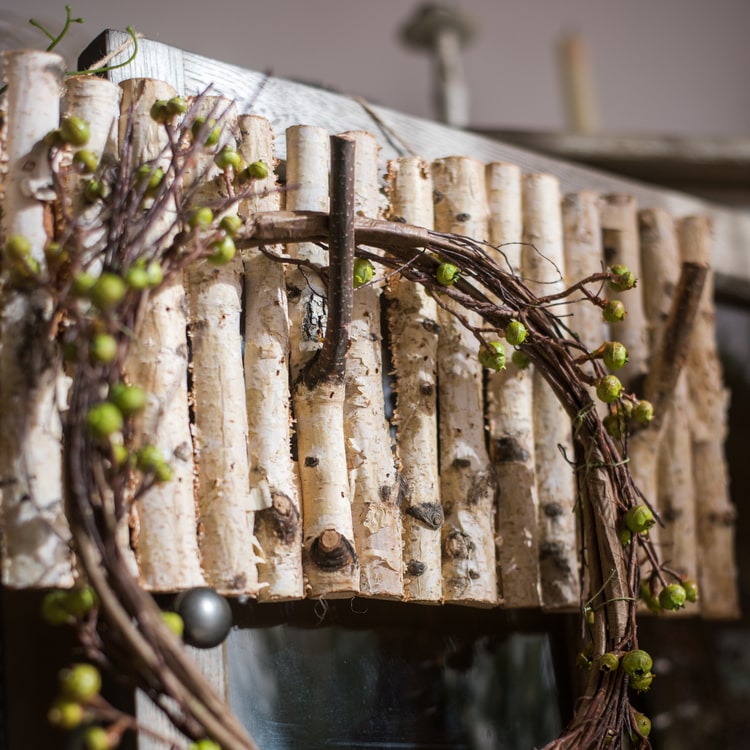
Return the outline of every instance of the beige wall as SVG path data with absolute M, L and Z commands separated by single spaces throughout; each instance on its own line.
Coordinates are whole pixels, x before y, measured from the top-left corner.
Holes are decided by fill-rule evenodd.
M 481 33 L 464 60 L 471 88 L 471 120 L 474 125 L 555 129 L 564 126 L 556 48 L 562 32 L 576 31 L 586 36 L 595 66 L 598 97 L 604 127 L 614 131 L 658 131 L 685 134 L 743 134 L 750 131 L 750 100 L 745 82 L 750 65 L 750 3 L 745 0 L 505 0 L 466 0 L 457 4 L 476 19 Z M 150 38 L 240 65 L 359 94 L 393 108 L 422 116 L 431 116 L 428 58 L 398 46 L 397 30 L 420 3 L 413 0 L 199 0 L 72 0 L 74 15 L 86 17 L 86 25 L 75 28 L 75 43 L 66 48 L 72 56 L 103 28 L 124 28 L 130 23 Z M 65 18 L 63 0 L 0 0 L 0 28 L 15 19 L 22 27 L 28 17 L 46 18 L 53 28 Z M 29 28 L 38 45 L 44 39 Z

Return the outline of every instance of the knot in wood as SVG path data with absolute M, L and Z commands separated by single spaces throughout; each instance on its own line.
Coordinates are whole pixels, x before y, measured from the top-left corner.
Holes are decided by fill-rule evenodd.
M 426 502 L 416 505 L 411 505 L 405 510 L 406 514 L 417 519 L 432 529 L 438 529 L 444 524 L 444 514 L 443 509 L 439 503 Z
M 456 529 L 449 533 L 445 539 L 443 546 L 443 551 L 446 557 L 453 559 L 469 559 L 475 551 L 476 547 L 473 541 L 469 535 Z
M 311 561 L 322 570 L 328 572 L 338 571 L 350 565 L 357 565 L 357 556 L 352 544 L 342 535 L 334 529 L 326 529 L 312 542 L 309 553 Z
M 412 559 L 407 563 L 406 570 L 407 574 L 412 577 L 418 577 L 424 574 L 426 570 L 426 566 L 424 562 Z

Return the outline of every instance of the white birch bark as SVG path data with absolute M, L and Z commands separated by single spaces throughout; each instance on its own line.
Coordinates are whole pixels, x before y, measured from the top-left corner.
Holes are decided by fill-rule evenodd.
M 677 570 L 683 570 L 695 578 L 695 509 L 692 482 L 691 451 L 686 437 L 689 433 L 685 405 L 687 401 L 687 374 L 684 370 L 678 379 L 673 399 L 661 429 L 646 428 L 635 433 L 628 442 L 631 470 L 636 484 L 661 515 L 665 526 L 656 525 L 648 533 L 659 552 L 661 559 Z M 680 259 L 675 223 L 671 215 L 662 210 L 646 209 L 639 212 L 642 278 L 641 283 L 645 317 L 648 328 L 650 352 L 657 352 L 662 346 L 664 324 L 669 314 L 680 273 Z
M 0 485 L 2 489 L 2 581 L 7 587 L 66 587 L 73 584 L 68 528 L 63 506 L 61 428 L 57 390 L 60 374 L 55 343 L 40 337 L 47 329 L 51 313 L 51 300 L 43 289 L 19 292 L 6 286 L 1 300 L 0 399 L 2 406 L 2 428 L 0 432 Z M 21 235 L 30 242 L 32 258 L 44 269 L 44 247 L 52 232 L 51 217 L 45 203 L 53 198 L 44 136 L 59 125 L 60 93 L 65 66 L 59 55 L 42 52 L 17 51 L 4 53 L 4 75 L 8 88 L 5 94 L 4 154 L 2 238 Z
M 149 395 L 147 406 L 135 421 L 135 446 L 153 444 L 159 448 L 172 467 L 173 475 L 169 482 L 154 485 L 134 504 L 133 521 L 135 528 L 136 554 L 142 582 L 147 588 L 158 591 L 172 591 L 204 584 L 196 532 L 197 522 L 193 488 L 194 468 L 188 406 L 187 373 L 186 300 L 183 286 L 179 278 L 163 285 L 153 294 L 130 346 L 125 368 L 128 379 L 144 388 Z M 170 99 L 176 92 L 166 83 L 145 79 L 132 79 L 121 83 L 123 91 L 120 137 L 122 142 L 129 108 L 133 107 L 132 149 L 136 163 L 156 159 L 164 143 L 165 133 L 150 116 L 150 108 L 157 99 Z M 158 224 L 152 227 L 154 240 L 173 226 L 177 219 L 176 211 L 165 212 Z
M 550 387 L 538 371 L 533 372 L 535 459 L 537 473 L 540 577 L 542 607 L 572 609 L 580 606 L 580 590 L 576 546 L 575 514 L 576 490 L 572 469 L 562 456 L 559 445 L 571 460 L 573 455 L 570 420 Z M 563 290 L 565 283 L 561 204 L 558 178 L 547 174 L 531 174 L 523 177 L 524 241 L 532 244 L 523 248 L 523 275 L 531 289 L 540 297 Z M 554 313 L 564 316 L 567 306 L 555 306 Z
M 250 490 L 248 455 L 248 427 L 240 325 L 242 290 L 242 259 L 236 254 L 227 264 L 217 267 L 204 260 L 188 268 L 185 275 L 189 311 L 188 332 L 191 347 L 192 401 L 195 420 L 193 430 L 196 471 L 196 495 L 199 517 L 199 543 L 206 582 L 221 593 L 257 595 L 258 589 L 258 545 L 254 533 L 256 504 Z M 228 197 L 222 171 L 213 162 L 215 153 L 225 147 L 236 149 L 236 106 L 225 99 L 207 96 L 200 103 L 196 116 L 215 117 L 222 131 L 215 149 L 207 149 L 196 156 L 193 173 L 185 178 L 192 190 L 190 201 L 192 208 L 210 205 Z
M 436 604 L 442 600 L 441 549 L 441 529 L 444 518 L 440 498 L 437 427 L 437 373 L 438 315 L 435 301 L 422 286 L 394 274 L 386 288 L 391 351 L 396 381 L 397 400 L 394 418 L 397 434 L 399 468 L 404 484 L 403 547 L 405 597 L 411 601 Z M 388 179 L 391 219 L 431 229 L 434 223 L 433 188 L 428 164 L 417 157 L 404 157 L 388 163 Z
M 343 413 L 345 396 L 345 384 L 321 384 L 309 389 L 301 376 L 306 366 L 320 347 L 325 334 L 326 294 L 321 281 L 313 271 L 297 267 L 289 273 L 287 282 L 291 324 L 291 367 L 293 383 L 293 402 L 297 428 L 297 449 L 303 501 L 303 564 L 307 596 L 332 598 L 350 596 L 359 592 L 359 565 L 354 547 L 352 514 L 346 457 Z M 287 209 L 328 211 L 329 134 L 322 128 L 301 125 L 287 129 Z M 289 245 L 289 255 L 323 265 L 327 263 L 327 252 L 311 243 Z
M 248 448 L 251 492 L 256 496 L 255 533 L 262 551 L 262 558 L 258 563 L 259 601 L 298 599 L 304 595 L 301 554 L 302 525 L 298 471 L 291 457 L 291 397 L 289 383 L 289 326 L 284 265 L 268 258 L 258 249 L 248 249 L 243 257 L 245 274 L 245 332 L 244 361 L 248 432 Z M 282 193 L 276 189 L 274 139 L 270 123 L 265 118 L 242 114 L 239 118 L 239 152 L 248 164 L 260 159 L 269 166 L 269 176 L 255 183 L 253 195 L 240 204 L 240 213 L 246 216 L 255 211 L 278 210 L 282 202 Z M 268 248 L 279 255 L 282 246 Z
M 82 118 L 89 126 L 89 138 L 84 148 L 95 156 L 99 165 L 104 158 L 114 161 L 119 157 L 117 150 L 118 127 L 122 92 L 120 87 L 106 79 L 95 76 L 76 76 L 66 79 L 63 103 L 63 116 L 74 116 Z M 87 202 L 84 192 L 86 184 L 92 177 L 73 168 L 74 149 L 65 149 L 61 155 L 59 177 L 65 204 L 62 210 L 74 217 L 81 231 L 78 238 L 78 245 L 83 266 L 97 274 L 101 269 L 101 259 L 96 257 L 106 237 L 108 223 L 106 217 L 109 209 L 103 201 Z M 130 517 L 126 513 L 120 520 L 115 533 L 121 552 L 132 574 L 137 575 L 137 564 L 130 538 Z M 107 502 L 113 502 L 112 493 L 108 492 Z
M 736 510 L 729 497 L 727 468 L 723 447 L 727 432 L 728 393 L 723 386 L 721 369 L 716 345 L 712 279 L 710 271 L 695 323 L 687 364 L 689 398 L 686 405 L 691 427 L 693 478 L 695 488 L 699 578 L 702 616 L 709 618 L 735 618 L 739 616 L 737 573 L 734 548 Z M 688 217 L 680 223 L 678 230 L 682 260 L 711 263 L 713 242 L 710 220 L 706 217 Z
M 627 391 L 637 391 L 641 388 L 648 369 L 650 354 L 647 328 L 642 297 L 641 267 L 636 198 L 626 195 L 616 194 L 603 196 L 601 204 L 601 221 L 604 258 L 608 268 L 618 263 L 627 266 L 639 282 L 634 289 L 610 294 L 622 299 L 627 311 L 626 319 L 616 325 L 616 339 L 627 348 L 629 361 L 617 374 Z
M 383 386 L 382 341 L 380 309 L 383 277 L 382 268 L 375 264 L 375 272 L 372 282 L 354 290 L 352 318 L 346 368 L 346 396 L 344 415 L 348 466 L 350 474 L 354 539 L 360 563 L 360 594 L 389 599 L 402 599 L 404 595 L 401 510 L 399 505 L 401 484 L 395 464 L 389 425 L 385 415 L 385 396 Z M 354 207 L 356 215 L 377 218 L 381 212 L 378 178 L 379 149 L 375 136 L 363 130 L 341 134 L 355 141 L 355 190 Z
M 445 515 L 442 537 L 443 594 L 446 601 L 486 606 L 496 605 L 499 599 L 495 551 L 495 479 L 486 449 L 484 424 L 483 375 L 478 359 L 479 346 L 476 338 L 453 314 L 441 308 L 438 315 L 439 325 L 438 362 L 441 496 Z M 483 242 L 488 236 L 488 209 L 485 185 L 484 164 L 461 156 L 433 161 L 432 170 L 435 192 L 435 228 L 439 231 L 461 233 Z M 478 314 L 464 311 L 471 325 L 481 325 Z
M 534 452 L 533 415 L 533 380 L 530 369 L 523 370 L 509 363 L 505 370 L 489 374 L 487 378 L 487 406 L 490 437 L 490 453 L 497 480 L 498 507 L 497 518 L 497 555 L 503 602 L 506 607 L 535 607 L 540 605 L 538 548 L 538 501 Z M 487 165 L 486 175 L 490 217 L 490 243 L 503 246 L 494 255 L 500 266 L 506 265 L 509 272 L 520 274 L 522 269 L 521 168 L 510 164 L 494 163 Z

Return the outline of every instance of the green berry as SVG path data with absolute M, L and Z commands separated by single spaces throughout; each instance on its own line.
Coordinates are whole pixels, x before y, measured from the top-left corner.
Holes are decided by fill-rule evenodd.
M 630 508 L 626 513 L 624 518 L 626 526 L 635 534 L 646 532 L 655 525 L 656 520 L 650 508 L 643 504 L 639 504 Z
M 81 725 L 84 718 L 84 708 L 79 702 L 66 700 L 57 700 L 50 708 L 47 715 L 49 723 L 54 726 L 64 730 L 71 730 Z
M 618 530 L 618 536 L 620 543 L 624 546 L 629 545 L 632 541 L 632 533 L 630 529 L 626 527 L 624 527 Z
M 693 603 L 697 602 L 699 598 L 699 589 L 698 584 L 695 580 L 691 579 L 686 579 L 682 581 L 682 586 L 685 591 L 687 601 Z
M 369 282 L 373 278 L 375 270 L 374 266 L 370 260 L 365 258 L 355 258 L 354 262 L 353 281 L 354 288 L 358 288 Z
M 672 583 L 664 587 L 659 594 L 659 601 L 660 605 L 664 610 L 675 611 L 683 608 L 686 600 L 686 591 L 680 584 Z
M 63 601 L 64 608 L 73 616 L 78 619 L 82 619 L 87 614 L 98 604 L 98 598 L 94 590 L 91 586 L 78 587 L 65 592 L 65 597 Z
M 115 337 L 110 334 L 97 334 L 92 337 L 90 348 L 90 358 L 93 363 L 104 364 L 111 363 L 116 358 L 118 351 L 118 343 Z
M 169 120 L 171 116 L 169 112 L 167 100 L 156 100 L 150 108 L 150 115 L 152 119 L 158 123 L 163 124 Z
M 215 121 L 211 120 L 206 126 L 206 117 L 197 117 L 191 127 L 191 131 L 194 138 L 198 138 L 201 131 L 205 125 L 206 138 L 203 145 L 210 147 L 217 144 L 221 133 L 220 126 L 215 126 Z
M 234 258 L 236 251 L 236 247 L 232 238 L 227 235 L 211 244 L 212 252 L 207 259 L 209 263 L 219 266 L 227 264 Z
M 222 750 L 221 746 L 212 740 L 205 738 L 192 743 L 189 745 L 188 750 Z
M 611 323 L 615 323 L 623 321 L 627 315 L 625 305 L 619 300 L 612 300 L 607 302 L 607 303 L 603 309 L 602 316 L 605 321 Z
M 620 440 L 626 435 L 626 422 L 623 414 L 618 411 L 614 413 L 607 414 L 602 421 L 604 427 L 608 434 L 616 440 Z
M 146 271 L 148 282 L 148 287 L 153 288 L 158 286 L 163 282 L 164 275 L 162 267 L 159 261 L 155 260 L 151 260 L 146 267 Z
M 120 443 L 111 444 L 112 464 L 117 467 L 122 466 L 128 461 L 130 455 L 126 446 Z
M 619 656 L 614 652 L 606 652 L 600 657 L 599 664 L 600 671 L 609 672 L 616 671 L 619 665 Z
M 183 97 L 175 96 L 170 99 L 165 103 L 168 111 L 171 116 L 184 114 L 187 110 L 187 102 Z
M 30 257 L 31 249 L 31 243 L 24 235 L 11 235 L 7 241 L 5 247 L 5 254 L 10 261 L 17 262 L 21 262 L 25 261 Z
M 81 149 L 76 152 L 73 157 L 73 163 L 83 174 L 93 174 L 96 170 L 98 166 L 98 159 L 95 153 L 89 150 Z
M 182 618 L 178 613 L 170 611 L 163 611 L 161 614 L 162 619 L 167 626 L 178 638 L 182 638 L 184 631 L 184 622 Z
M 59 130 L 60 136 L 64 142 L 77 146 L 83 146 L 88 142 L 90 135 L 90 129 L 88 123 L 81 118 L 73 115 L 69 115 L 62 118 Z
M 158 465 L 154 468 L 154 475 L 155 481 L 159 483 L 163 483 L 171 480 L 173 473 L 172 467 L 165 462 Z
M 156 467 L 165 463 L 165 459 L 163 454 L 157 446 L 151 444 L 142 447 L 137 453 L 136 458 L 136 464 L 139 469 L 144 472 L 153 471 Z
M 650 735 L 652 723 L 650 719 L 643 713 L 635 711 L 634 716 L 636 727 L 642 737 L 646 738 Z
M 637 281 L 633 273 L 625 266 L 620 263 L 609 268 L 610 276 L 608 283 L 611 289 L 618 291 L 624 291 L 635 288 Z
M 136 264 L 127 269 L 124 275 L 125 282 L 131 289 L 140 290 L 148 288 L 149 284 L 149 278 L 145 267 L 141 264 Z
M 116 405 L 123 415 L 127 416 L 135 414 L 143 410 L 147 402 L 147 395 L 145 390 L 141 387 L 137 385 L 129 385 L 119 382 L 114 384 L 110 387 L 109 400 Z
M 649 673 L 653 666 L 653 660 L 649 653 L 641 649 L 637 649 L 628 652 L 623 656 L 620 662 L 624 672 L 632 678 L 638 678 Z
M 74 296 L 81 298 L 87 297 L 97 280 L 94 276 L 87 272 L 80 272 L 73 277 L 71 285 L 71 291 Z
M 531 364 L 531 360 L 526 353 L 520 350 L 515 350 L 512 355 L 511 359 L 514 365 L 523 370 L 528 368 Z
M 83 743 L 86 750 L 112 750 L 116 745 L 114 740 L 104 728 L 100 726 L 90 726 L 85 731 L 83 737 Z
M 114 273 L 108 272 L 103 272 L 89 291 L 89 297 L 94 306 L 101 310 L 106 311 L 114 308 L 121 303 L 128 291 L 128 286 L 125 280 L 120 276 Z
M 517 320 L 511 320 L 506 327 L 505 332 L 505 336 L 506 340 L 510 345 L 517 346 L 521 345 L 527 338 L 528 332 L 524 324 Z
M 121 412 L 114 404 L 107 402 L 102 402 L 91 407 L 88 412 L 86 418 L 87 427 L 94 438 L 101 440 L 105 440 L 123 428 L 123 417 Z
M 654 412 L 652 403 L 646 400 L 641 400 L 633 407 L 632 414 L 632 418 L 638 422 L 643 424 L 647 424 L 654 419 Z
M 455 284 L 459 276 L 459 269 L 454 264 L 445 262 L 438 265 L 436 272 L 436 278 L 439 284 L 443 286 L 449 286 Z
M 53 241 L 49 241 L 45 246 L 44 250 L 45 258 L 50 265 L 60 264 L 66 262 L 69 258 L 69 254 L 66 248 L 62 246 L 59 242 Z
M 623 389 L 621 381 L 615 375 L 606 375 L 599 380 L 596 387 L 596 393 L 599 399 L 605 403 L 612 403 L 620 397 Z
M 614 370 L 621 369 L 628 360 L 627 349 L 623 344 L 615 341 L 609 341 L 604 344 L 602 356 L 602 360 L 607 368 Z
M 212 210 L 207 207 L 200 207 L 193 211 L 188 221 L 189 227 L 193 229 L 206 229 L 210 227 L 213 221 L 214 217 Z
M 243 223 L 241 218 L 236 214 L 229 214 L 224 216 L 223 216 L 219 224 L 220 229 L 224 230 L 230 237 L 235 237 L 241 229 Z
M 160 167 L 156 167 L 146 164 L 138 168 L 136 175 L 136 181 L 138 185 L 145 188 L 145 197 L 153 197 L 164 179 L 164 170 Z
M 247 166 L 244 171 L 248 178 L 253 179 L 264 179 L 268 176 L 269 168 L 265 161 L 257 160 Z
M 63 670 L 59 673 L 60 689 L 60 695 L 67 700 L 85 702 L 98 695 L 101 688 L 101 676 L 99 671 L 94 665 L 86 663 L 79 663 Z
M 42 601 L 40 610 L 42 618 L 48 625 L 58 626 L 72 622 L 71 614 L 65 606 L 67 592 L 60 590 L 53 590 L 46 594 Z
M 109 191 L 106 185 L 101 181 L 92 179 L 85 183 L 84 194 L 85 199 L 91 203 L 94 203 L 99 200 L 104 198 L 108 195 Z
M 225 170 L 231 167 L 235 172 L 239 172 L 242 167 L 242 158 L 236 149 L 226 146 L 214 157 L 214 162 L 220 169 Z
M 580 669 L 591 669 L 593 662 L 590 655 L 584 651 L 580 651 L 576 656 L 576 661 L 575 659 L 576 666 Z
M 478 355 L 479 362 L 484 368 L 497 371 L 506 369 L 506 355 L 503 343 L 499 341 L 490 341 L 487 345 L 480 348 Z
M 650 688 L 654 678 L 654 673 L 648 672 L 640 676 L 632 677 L 630 681 L 630 686 L 639 693 L 648 691 Z

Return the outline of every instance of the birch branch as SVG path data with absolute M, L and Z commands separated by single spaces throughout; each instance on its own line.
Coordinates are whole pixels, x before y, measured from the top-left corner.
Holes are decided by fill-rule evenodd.
M 354 290 L 350 344 L 347 357 L 344 415 L 348 465 L 352 490 L 352 508 L 354 539 L 360 563 L 360 590 L 363 595 L 402 600 L 404 594 L 400 497 L 401 483 L 396 469 L 391 444 L 390 427 L 386 419 L 383 379 L 381 317 L 382 269 L 376 269 L 371 282 Z M 379 211 L 378 158 L 379 147 L 373 135 L 362 131 L 341 134 L 355 142 L 354 210 L 357 214 L 377 218 Z
M 702 615 L 711 618 L 736 618 L 739 614 L 736 567 L 734 549 L 736 511 L 729 497 L 727 467 L 722 445 L 726 436 L 728 395 L 723 385 L 714 329 L 713 283 L 710 272 L 695 321 L 687 362 L 689 398 L 688 403 L 692 441 L 693 479 L 696 493 L 699 577 Z M 678 227 L 682 260 L 707 264 L 711 262 L 712 241 L 710 220 L 704 217 L 690 217 L 683 220 Z
M 8 274 L 8 257 L 3 257 L 5 284 L 2 290 L 0 322 L 0 402 L 3 414 L 3 427 L 0 431 L 0 486 L 2 494 L 2 582 L 9 587 L 65 587 L 73 584 L 68 528 L 63 508 L 61 426 L 57 391 L 61 376 L 59 354 L 51 335 L 52 299 L 40 285 L 30 293 L 14 289 Z M 44 249 L 52 233 L 49 203 L 54 197 L 45 136 L 59 125 L 59 94 L 64 72 L 64 60 L 54 53 L 21 51 L 4 53 L 4 74 L 8 88 L 5 94 L 4 156 L 7 171 L 2 180 L 4 190 L 2 220 L 3 247 L 11 237 L 21 236 L 29 243 L 29 262 L 45 272 Z M 16 273 L 22 285 L 25 266 Z
M 441 529 L 444 518 L 440 498 L 437 427 L 437 386 L 436 382 L 438 317 L 435 301 L 422 286 L 406 279 L 401 274 L 393 274 L 386 289 L 391 350 L 396 382 L 397 402 L 393 421 L 396 426 L 399 466 L 404 485 L 403 548 L 405 598 L 413 601 L 436 604 L 442 600 L 441 551 Z M 388 163 L 388 180 L 391 219 L 432 229 L 434 221 L 432 181 L 427 163 L 417 157 L 405 157 Z
M 259 548 L 254 533 L 256 504 L 250 492 L 248 457 L 248 429 L 240 326 L 242 291 L 242 260 L 237 254 L 228 263 L 217 267 L 206 260 L 188 267 L 185 277 L 189 310 L 188 333 L 191 347 L 192 399 L 194 414 L 194 447 L 196 467 L 196 497 L 199 515 L 199 542 L 204 571 L 208 584 L 221 593 L 257 595 L 258 589 L 257 566 Z M 225 148 L 236 150 L 235 134 L 237 119 L 235 105 L 226 99 L 204 97 L 196 108 L 196 117 L 218 117 L 220 132 L 216 151 L 204 149 L 195 156 L 194 171 L 185 178 L 191 188 L 190 207 L 195 209 L 220 203 L 228 198 L 227 181 L 231 179 L 214 162 L 214 155 Z
M 289 385 L 289 357 L 290 337 L 284 265 L 267 258 L 261 251 L 249 249 L 244 256 L 245 282 L 245 335 L 244 360 L 248 429 L 248 444 L 251 492 L 258 496 L 255 520 L 255 533 L 264 555 L 258 564 L 259 600 L 283 600 L 301 598 L 303 594 L 301 550 L 302 544 L 302 526 L 298 472 L 290 453 L 291 429 L 291 397 Z M 256 181 L 254 194 L 239 205 L 244 217 L 255 211 L 279 209 L 283 193 L 275 189 L 273 133 L 269 122 L 260 116 L 244 115 L 239 118 L 239 151 L 248 164 L 260 159 L 270 167 L 266 179 Z M 280 245 L 268 249 L 280 253 Z
M 539 564 L 542 605 L 546 608 L 573 608 L 579 606 L 580 592 L 576 545 L 575 514 L 576 492 L 572 471 L 561 454 L 561 445 L 566 455 L 573 455 L 571 425 L 560 402 L 540 372 L 533 373 L 534 431 L 534 449 L 539 507 Z M 541 296 L 564 289 L 564 260 L 559 181 L 550 174 L 525 175 L 523 182 L 524 241 L 531 244 L 523 248 L 523 274 L 532 290 Z M 565 315 L 568 307 L 556 308 L 557 315 Z
M 486 606 L 496 604 L 499 598 L 495 554 L 495 480 L 485 445 L 484 425 L 483 372 L 477 356 L 478 343 L 472 332 L 441 305 L 438 312 L 440 331 L 438 339 L 438 387 L 440 446 L 440 482 L 445 521 L 442 531 L 442 558 L 443 594 L 444 600 Z M 488 214 L 483 165 L 475 160 L 461 157 L 449 157 L 432 163 L 432 173 L 435 191 L 435 226 L 438 231 L 462 233 L 482 240 L 488 233 Z M 470 325 L 478 326 L 480 319 L 476 313 L 467 312 L 466 317 Z
M 336 177 L 330 183 L 335 186 L 336 205 L 331 210 L 331 251 L 327 313 L 310 280 L 298 269 L 289 279 L 295 304 L 292 372 L 299 371 L 293 393 L 295 415 L 297 420 L 297 447 L 303 498 L 303 562 L 308 595 L 312 597 L 347 597 L 359 591 L 359 564 L 353 542 L 353 531 L 343 423 L 345 356 L 351 318 L 354 235 L 353 214 L 354 145 L 352 141 L 334 138 L 331 143 L 337 146 Z M 328 136 L 322 129 L 300 126 L 287 131 L 288 164 L 287 173 L 288 184 L 295 186 L 287 195 L 287 203 L 317 205 L 327 202 L 327 194 L 320 187 L 327 185 Z M 309 246 L 290 249 L 291 256 L 320 259 L 320 248 Z M 326 333 L 322 348 L 306 366 L 302 354 L 318 348 L 319 329 L 324 325 Z
M 204 582 L 196 533 L 197 523 L 193 490 L 194 466 L 188 407 L 187 374 L 186 299 L 181 279 L 173 278 L 162 285 L 150 298 L 129 348 L 125 369 L 128 380 L 143 387 L 148 394 L 147 408 L 135 419 L 134 442 L 136 446 L 155 445 L 170 463 L 173 474 L 171 481 L 153 485 L 134 505 L 136 552 L 142 583 L 148 588 L 159 591 L 171 591 L 197 586 Z M 167 135 L 150 116 L 150 109 L 156 100 L 174 97 L 174 90 L 165 83 L 150 80 L 132 79 L 121 84 L 123 90 L 122 113 L 132 112 L 132 154 L 135 164 L 163 160 L 163 167 L 169 158 L 163 151 Z M 165 211 L 149 229 L 143 244 L 156 243 L 162 236 L 165 243 L 174 231 L 177 213 L 175 208 Z M 127 116 L 120 119 L 120 142 L 124 140 Z
M 490 451 L 498 486 L 497 550 L 503 600 L 506 607 L 534 607 L 540 605 L 537 523 L 538 502 L 534 453 L 532 371 L 509 364 L 506 369 L 487 375 L 487 405 L 490 436 Z M 487 166 L 486 173 L 490 218 L 490 242 L 500 247 L 506 258 L 501 257 L 499 251 L 493 254 L 499 264 L 505 264 L 515 273 L 520 274 L 522 267 L 522 247 L 521 171 L 514 165 L 494 163 Z

